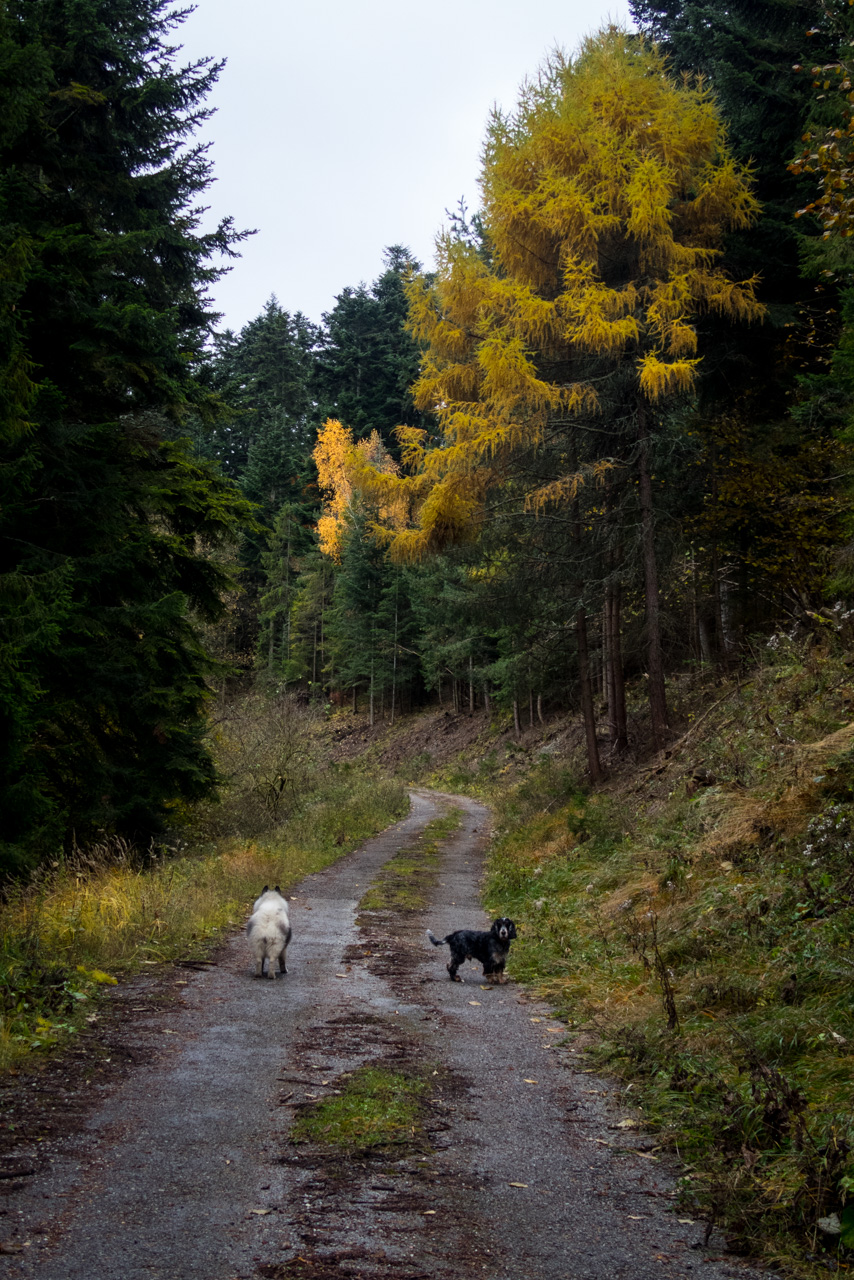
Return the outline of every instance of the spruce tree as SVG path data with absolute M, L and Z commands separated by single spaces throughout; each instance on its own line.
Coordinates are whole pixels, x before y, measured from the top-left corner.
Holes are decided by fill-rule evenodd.
M 202 739 L 210 661 L 201 643 L 199 621 L 217 616 L 225 575 L 205 549 L 232 537 L 249 510 L 212 464 L 194 459 L 180 432 L 185 415 L 208 413 L 210 398 L 194 374 L 214 319 L 204 293 L 240 239 L 229 220 L 202 233 L 198 202 L 212 178 L 205 148 L 192 141 L 221 65 L 208 60 L 181 66 L 172 34 L 187 13 L 158 0 L 6 0 L 0 25 L 0 58 L 13 73 L 0 86 L 0 227 L 6 266 L 2 285 L 15 308 L 0 337 L 4 362 L 0 433 L 0 592 L 7 660 L 0 688 L 0 786 L 4 824 L 0 848 L 7 864 L 29 860 L 97 830 L 120 830 L 143 842 L 163 827 L 176 802 L 208 795 L 215 787 L 213 764 Z
M 407 330 L 406 280 L 421 267 L 404 247 L 394 245 L 385 252 L 386 268 L 369 289 L 365 284 L 342 290 L 332 311 L 324 315 L 325 332 L 318 355 L 317 390 L 323 418 L 334 417 L 350 427 L 358 440 L 377 430 L 385 444 L 394 451 L 393 429 L 405 423 L 414 426 L 426 425 L 427 417 L 415 408 L 409 391 L 419 369 L 419 347 Z

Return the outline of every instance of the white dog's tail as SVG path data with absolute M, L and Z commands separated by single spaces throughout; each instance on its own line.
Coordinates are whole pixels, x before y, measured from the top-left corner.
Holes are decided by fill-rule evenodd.
M 427 929 L 427 935 L 434 946 L 440 946 L 446 944 L 446 939 L 439 939 L 435 937 L 431 930 Z

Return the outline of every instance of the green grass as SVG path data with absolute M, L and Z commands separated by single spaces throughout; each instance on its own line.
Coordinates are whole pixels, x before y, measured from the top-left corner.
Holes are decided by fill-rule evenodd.
M 303 1109 L 297 1117 L 291 1129 L 290 1138 L 293 1143 L 318 1143 L 349 1150 L 364 1150 L 411 1143 L 421 1131 L 421 1110 L 420 1099 L 426 1087 L 423 1079 L 375 1066 L 364 1066 L 342 1080 L 344 1087 L 339 1095 L 326 1098 Z
M 249 906 L 265 883 L 279 884 L 284 893 L 302 877 L 335 861 L 404 813 L 408 802 L 402 786 L 353 771 L 327 775 L 297 815 L 252 842 L 232 836 L 199 846 L 187 845 L 143 861 L 132 850 L 115 839 L 85 850 L 77 858 L 46 868 L 35 881 L 11 891 L 0 909 L 0 1069 L 20 1063 L 28 1054 L 61 1044 L 82 1023 L 105 986 L 148 965 L 184 958 L 203 959 L 225 935 L 244 922 Z
M 437 882 L 441 860 L 441 844 L 460 826 L 461 816 L 459 809 L 452 809 L 426 826 L 415 846 L 402 850 L 381 869 L 359 903 L 360 911 L 387 911 L 402 912 L 424 910 L 429 904 L 431 891 Z

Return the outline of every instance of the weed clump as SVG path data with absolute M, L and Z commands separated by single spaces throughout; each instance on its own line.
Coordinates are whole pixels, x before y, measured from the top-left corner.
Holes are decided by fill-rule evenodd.
M 421 1130 L 421 1097 L 427 1085 L 420 1077 L 392 1071 L 380 1066 L 364 1066 L 341 1080 L 343 1088 L 334 1095 L 303 1107 L 291 1128 L 290 1139 L 293 1143 L 320 1143 L 348 1150 L 367 1150 L 411 1143 Z

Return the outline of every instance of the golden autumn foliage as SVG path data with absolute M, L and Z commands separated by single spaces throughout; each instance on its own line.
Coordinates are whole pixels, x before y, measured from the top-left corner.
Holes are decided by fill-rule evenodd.
M 344 533 L 347 526 L 347 518 L 359 486 L 354 481 L 364 470 L 390 481 L 399 476 L 399 469 L 385 448 L 378 433 L 374 431 L 362 441 L 354 442 L 351 428 L 334 419 L 328 419 L 321 429 L 312 455 L 317 470 L 319 487 L 324 495 L 324 503 L 317 527 L 321 551 L 340 564 Z M 390 496 L 377 513 L 384 524 L 399 526 L 400 522 L 398 507 Z
M 426 350 L 415 392 L 417 406 L 437 414 L 442 447 L 430 448 L 410 434 L 403 443 L 412 479 L 369 477 L 375 499 L 410 486 L 417 527 L 390 536 L 393 555 L 416 559 L 476 526 L 486 492 L 509 474 L 518 448 L 537 448 L 554 425 L 598 412 L 601 380 L 616 369 L 630 374 L 635 396 L 653 403 L 694 389 L 699 369 L 695 318 L 705 310 L 742 323 L 762 317 L 753 279 L 734 283 L 719 265 L 723 233 L 748 224 L 758 212 L 747 175 L 727 152 L 723 127 L 706 85 L 670 78 L 664 57 L 656 48 L 616 27 L 585 41 L 575 60 L 554 55 L 534 82 L 525 85 L 514 115 L 495 114 L 488 127 L 481 180 L 487 248 L 445 234 L 438 244 L 438 268 L 434 280 L 417 279 L 409 285 L 410 326 Z M 563 499 L 596 470 L 558 476 L 527 497 L 534 509 Z

